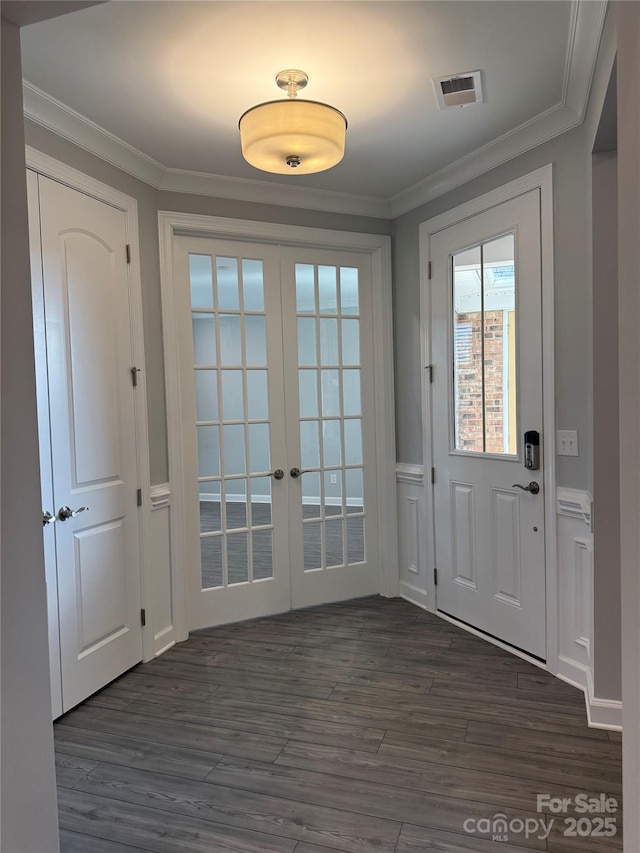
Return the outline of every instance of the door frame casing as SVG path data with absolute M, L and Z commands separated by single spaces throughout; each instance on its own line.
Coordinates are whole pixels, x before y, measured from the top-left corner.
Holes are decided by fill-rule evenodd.
M 393 360 L 391 264 L 391 240 L 389 236 L 220 217 L 160 211 L 158 215 L 164 354 L 168 428 L 169 478 L 174 508 L 171 524 L 172 559 L 174 582 L 174 601 L 186 636 L 189 628 L 186 603 L 187 591 L 185 585 L 185 491 L 181 461 L 183 441 L 181 389 L 179 381 L 178 342 L 175 320 L 173 274 L 173 240 L 176 235 L 262 242 L 287 246 L 361 252 L 370 255 L 372 280 L 375 398 L 377 487 L 378 495 L 377 542 L 380 558 L 380 594 L 389 598 L 398 594 L 396 492 Z
M 419 225 L 421 356 L 423 368 L 431 363 L 431 282 L 428 274 L 430 258 L 431 236 L 468 218 L 475 216 L 533 190 L 540 190 L 542 326 L 544 455 L 543 464 L 545 480 L 544 504 L 545 522 L 546 632 L 547 651 L 546 668 L 553 672 L 557 671 L 558 649 L 557 574 L 556 541 L 556 497 L 555 374 L 554 297 L 553 177 L 553 165 L 543 167 L 424 222 Z M 424 369 L 422 379 L 423 452 L 425 472 L 430 472 L 433 465 L 431 387 L 428 370 Z M 430 476 L 424 476 L 424 493 L 426 524 L 426 550 L 423 563 L 432 569 L 436 566 L 433 491 Z M 420 604 L 431 612 L 437 613 L 435 580 L 432 571 L 428 568 L 426 580 L 426 601 Z
M 138 220 L 138 205 L 135 199 L 30 146 L 25 147 L 27 168 L 119 210 L 125 215 L 126 239 L 131 248 L 128 268 L 129 310 L 133 360 L 135 365 L 145 366 L 145 351 L 144 344 Z M 141 594 L 141 607 L 147 611 L 146 624 L 141 628 L 143 660 L 147 661 L 154 658 L 153 615 L 151 611 L 152 593 L 152 577 L 147 565 L 151 548 L 151 513 L 149 448 L 146 380 L 146 372 L 143 368 L 138 374 L 138 392 L 134 396 L 134 405 L 137 482 L 144 498 L 142 507 L 138 509 L 139 543 L 139 559 Z

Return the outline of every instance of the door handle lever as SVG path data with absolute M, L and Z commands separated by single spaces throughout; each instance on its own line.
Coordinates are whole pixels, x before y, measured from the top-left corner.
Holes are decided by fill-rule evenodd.
M 83 512 L 88 510 L 90 508 L 83 506 L 74 511 L 67 506 L 64 506 L 59 509 L 58 514 L 58 518 L 61 522 L 69 519 L 78 515 Z
M 540 487 L 538 483 L 532 480 L 527 486 L 525 486 L 518 484 L 513 484 L 512 488 L 517 488 L 530 493 L 536 496 L 540 491 Z
M 42 511 L 42 519 L 43 527 L 48 525 L 56 521 L 56 516 L 51 514 L 49 511 Z
M 297 467 L 293 467 L 290 471 L 290 476 L 295 479 L 301 476 L 302 474 L 311 472 L 311 469 L 302 469 L 302 470 Z

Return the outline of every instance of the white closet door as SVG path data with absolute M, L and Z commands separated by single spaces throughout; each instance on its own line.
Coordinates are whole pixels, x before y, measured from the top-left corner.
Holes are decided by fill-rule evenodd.
M 44 177 L 38 176 L 49 410 L 53 507 L 43 506 L 58 515 L 54 526 L 63 710 L 67 710 L 142 659 L 140 604 L 140 562 L 136 492 L 137 479 L 128 275 L 127 270 L 125 216 L 121 211 Z M 53 532 L 45 528 L 45 539 Z

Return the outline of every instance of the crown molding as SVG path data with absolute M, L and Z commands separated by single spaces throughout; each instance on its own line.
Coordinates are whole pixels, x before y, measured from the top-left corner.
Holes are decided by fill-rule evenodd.
M 573 0 L 561 103 L 515 128 L 484 146 L 390 198 L 391 214 L 394 218 L 436 198 L 480 175 L 579 125 L 584 121 L 608 6 L 608 0 Z
M 390 200 L 392 219 L 402 215 L 495 168 L 529 150 L 563 133 L 580 124 L 580 119 L 568 108 L 558 105 L 545 113 L 520 126 L 409 188 L 393 196 Z
M 24 112 L 27 118 L 157 189 L 222 198 L 386 219 L 398 217 L 582 123 L 584 120 L 609 0 L 573 0 L 561 103 L 388 199 L 305 188 L 271 182 L 242 179 L 168 168 L 28 82 L 23 82 Z
M 359 215 L 388 219 L 391 215 L 391 208 L 388 200 L 378 197 L 356 195 L 262 181 L 251 180 L 176 169 L 166 169 L 158 187 L 161 190 L 227 198 L 231 199 L 317 210 L 321 211 Z
M 580 117 L 580 121 L 584 120 L 589 98 L 609 3 L 605 0 L 573 0 L 572 17 L 565 72 L 565 84 L 563 94 L 563 104 Z
M 162 165 L 87 118 L 28 82 L 23 80 L 23 96 L 25 117 L 117 167 L 150 185 L 156 187 L 160 181 L 165 170 Z

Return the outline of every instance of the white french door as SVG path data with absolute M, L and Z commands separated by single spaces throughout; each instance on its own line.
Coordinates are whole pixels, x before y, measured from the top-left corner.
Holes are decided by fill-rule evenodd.
M 292 607 L 301 607 L 373 593 L 379 591 L 379 569 L 374 542 L 372 520 L 377 517 L 375 482 L 375 433 L 374 429 L 371 312 L 367 283 L 371 280 L 368 257 L 318 250 L 282 249 L 282 275 L 286 393 L 286 420 L 288 460 L 303 473 L 290 479 L 289 520 Z
M 369 257 L 362 255 L 179 236 L 174 242 L 174 279 L 182 420 L 182 448 L 189 625 L 195 627 L 244 619 L 317 603 L 373 593 L 380 587 L 372 519 L 376 513 L 370 297 L 367 289 Z
M 435 542 L 437 574 L 437 609 L 544 660 L 546 656 L 545 560 L 543 448 L 540 197 L 536 189 L 434 234 L 429 248 L 432 265 L 431 310 L 433 381 L 432 386 Z M 525 432 L 534 445 L 538 436 L 539 458 L 532 469 L 525 466 L 528 453 L 536 454 L 525 446 Z

